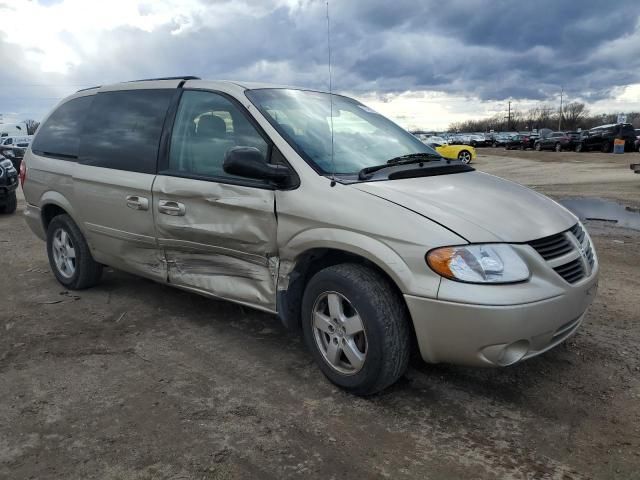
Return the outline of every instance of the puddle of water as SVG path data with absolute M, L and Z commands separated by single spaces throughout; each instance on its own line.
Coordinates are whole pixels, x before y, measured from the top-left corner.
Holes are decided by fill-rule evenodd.
M 582 220 L 593 220 L 606 222 L 610 222 L 617 226 L 640 230 L 640 209 L 626 206 L 614 201 L 597 198 L 566 198 L 558 201 L 564 206 L 572 212 Z

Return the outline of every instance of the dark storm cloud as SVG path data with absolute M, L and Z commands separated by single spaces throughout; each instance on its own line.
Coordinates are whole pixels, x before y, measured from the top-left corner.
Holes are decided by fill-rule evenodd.
M 461 0 L 417 2 L 413 0 L 333 0 L 331 4 L 334 85 L 336 89 L 360 94 L 374 92 L 380 95 L 411 90 L 434 90 L 477 97 L 483 100 L 522 99 L 546 99 L 557 94 L 561 86 L 572 96 L 595 100 L 607 97 L 614 87 L 640 82 L 640 9 L 636 0 L 618 0 L 610 4 L 593 0 L 569 1 L 539 0 L 534 2 Z M 148 32 L 131 27 L 123 27 L 95 33 L 99 51 L 84 49 L 81 40 L 66 32 L 63 37 L 83 61 L 66 74 L 66 82 L 76 84 L 98 84 L 138 78 L 192 73 L 207 78 L 226 78 L 294 84 L 317 88 L 327 88 L 327 45 L 324 1 L 300 0 L 294 7 L 274 6 L 269 10 L 267 1 L 244 1 L 242 9 L 233 0 L 200 0 L 201 10 L 177 14 L 173 22 Z M 138 7 L 142 15 L 151 15 L 156 4 L 151 2 Z M 4 45 L 1 56 L 20 47 Z M 45 98 L 58 92 L 39 92 Z
M 483 99 L 503 99 L 508 97 L 540 99 L 558 91 L 561 86 L 575 95 L 606 95 L 612 87 L 640 81 L 640 35 L 638 22 L 640 11 L 637 0 L 620 1 L 608 6 L 601 1 L 562 2 L 555 0 L 528 2 L 505 1 L 488 3 L 483 1 L 417 2 L 387 2 L 374 0 L 364 3 L 348 2 L 340 12 L 357 23 L 358 43 L 363 48 L 367 43 L 372 47 L 369 53 L 344 66 L 358 72 L 363 80 L 375 80 L 381 87 L 394 78 L 412 79 L 412 84 L 408 88 L 432 88 L 452 92 L 476 95 Z M 607 45 L 620 38 L 617 48 L 607 49 Z M 349 23 L 341 21 L 340 26 L 347 27 Z

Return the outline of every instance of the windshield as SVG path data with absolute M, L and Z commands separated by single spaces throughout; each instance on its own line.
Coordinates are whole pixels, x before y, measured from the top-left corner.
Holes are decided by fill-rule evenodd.
M 340 95 L 290 89 L 258 89 L 245 92 L 249 98 L 276 129 L 301 156 L 321 173 L 354 174 L 366 167 L 377 166 L 397 157 L 417 153 L 438 154 L 411 134 L 381 115 L 355 100 Z M 332 163 L 332 148 L 331 129 L 333 125 L 333 145 L 334 159 Z

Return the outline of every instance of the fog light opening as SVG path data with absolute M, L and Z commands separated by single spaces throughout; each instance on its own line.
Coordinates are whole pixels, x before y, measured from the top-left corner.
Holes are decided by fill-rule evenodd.
M 529 349 L 529 340 L 520 340 L 505 346 L 500 353 L 496 361 L 499 365 L 504 366 L 511 365 L 519 361 L 528 353 Z

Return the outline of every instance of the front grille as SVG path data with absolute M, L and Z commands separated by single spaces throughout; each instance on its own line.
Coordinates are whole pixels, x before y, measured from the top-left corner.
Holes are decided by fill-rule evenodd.
M 570 252 L 573 248 L 573 246 L 564 233 L 561 233 L 530 242 L 529 244 L 546 260 L 550 260 L 561 256 Z
M 582 246 L 586 256 L 589 264 L 592 269 L 595 262 L 594 256 L 593 249 L 590 242 L 585 239 L 586 236 L 584 231 L 580 224 L 576 224 L 570 231 L 576 238 L 578 242 Z
M 575 236 L 579 243 L 582 243 L 584 239 L 585 235 L 585 231 L 581 228 L 580 224 L 576 224 L 575 226 L 570 229 L 571 233 Z
M 570 262 L 553 269 L 564 279 L 570 283 L 574 283 L 582 279 L 585 275 L 584 269 L 581 258 L 578 258 Z
M 529 242 L 529 245 L 535 249 L 546 261 L 551 263 L 552 269 L 566 281 L 571 284 L 578 282 L 589 275 L 595 264 L 595 257 L 593 249 L 589 240 L 585 232 L 579 222 L 567 231 Z M 557 264 L 563 260 L 559 258 L 566 255 L 569 260 L 563 263 Z

